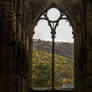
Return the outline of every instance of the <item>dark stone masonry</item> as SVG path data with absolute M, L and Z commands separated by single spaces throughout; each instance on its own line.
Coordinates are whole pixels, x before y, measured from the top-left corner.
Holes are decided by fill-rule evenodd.
M 62 90 L 58 90 L 57 91 L 64 92 L 92 92 L 92 1 L 90 0 L 0 0 L 0 92 L 29 92 L 33 91 L 34 92 L 38 90 L 33 90 L 31 89 L 32 85 L 32 37 L 34 32 L 34 28 L 37 23 L 37 21 L 42 13 L 46 10 L 51 7 L 55 7 L 58 8 L 66 14 L 68 18 L 73 29 L 74 41 L 75 41 L 74 45 L 75 63 L 75 71 L 74 69 L 75 75 L 75 88 L 72 90 L 68 91 Z M 48 90 L 53 92 L 53 91 L 57 92 L 55 90 Z

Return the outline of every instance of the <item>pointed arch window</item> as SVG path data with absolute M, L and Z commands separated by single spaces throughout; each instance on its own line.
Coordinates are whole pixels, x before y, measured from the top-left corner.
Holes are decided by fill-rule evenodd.
M 74 56 L 74 55 L 73 51 L 74 53 L 73 49 L 74 51 L 73 44 L 73 40 L 71 35 L 70 39 L 72 39 L 72 42 L 70 43 L 68 44 L 71 45 L 71 47 L 68 49 L 67 47 L 67 51 L 66 53 L 69 52 L 69 55 L 72 55 L 68 57 L 65 53 L 63 56 L 61 56 L 60 52 L 56 51 L 57 45 L 59 46 L 62 45 L 66 46 L 68 43 L 64 43 L 64 41 L 62 44 L 56 40 L 55 42 L 55 39 L 58 38 L 57 35 L 59 31 L 57 31 L 58 27 L 63 20 L 69 23 L 68 19 L 65 15 L 65 14 L 61 12 L 56 8 L 52 8 L 50 9 L 44 13 L 43 14 L 39 19 L 41 23 L 41 20 L 45 21 L 48 25 L 50 27 L 48 27 L 50 31 L 47 32 L 51 35 L 50 41 L 49 39 L 48 43 L 50 43 L 51 48 L 49 52 L 51 52 L 50 55 L 51 55 L 50 60 L 51 58 L 51 65 L 50 70 L 52 71 L 47 71 L 52 73 L 48 73 L 52 75 L 48 78 L 52 79 L 49 81 L 47 78 L 48 88 L 54 89 L 59 87 L 60 88 L 74 88 L 74 58 L 73 60 Z M 38 42 L 39 41 L 39 45 L 41 41 L 36 39 L 34 40 Z M 55 63 L 60 59 L 61 62 L 57 63 L 59 64 Z M 41 39 L 41 36 L 37 37 L 40 39 Z M 34 80 L 33 78 L 33 83 L 35 86 Z M 66 50 L 62 51 L 62 50 L 60 51 L 63 52 Z M 56 56 L 57 56 L 57 60 L 56 61 Z M 68 70 L 65 69 L 70 69 L 70 71 Z M 34 34 L 34 38 L 36 37 Z M 65 47 L 62 49 L 66 49 Z M 69 34 L 72 34 L 72 30 L 71 33 Z M 44 35 L 43 32 L 42 35 Z M 58 67 L 58 69 L 55 68 Z M 59 81 L 59 82 L 57 81 L 58 79 Z M 61 30 L 62 32 L 62 27 Z M 46 33 L 45 30 L 44 32 Z M 46 39 L 49 37 L 45 38 Z M 34 60 L 33 63 L 34 65 Z M 44 68 L 46 67 L 45 65 Z M 57 84 L 60 83 L 59 85 Z M 35 77 L 37 77 L 36 75 Z M 43 77 L 42 75 L 41 77 Z M 60 82 L 61 80 L 61 84 Z M 72 50 L 71 48 L 72 47 Z M 39 58 L 39 55 L 38 56 Z M 64 69 L 66 70 L 63 70 Z M 34 73 L 34 70 L 33 71 Z M 34 77 L 34 74 L 33 75 Z

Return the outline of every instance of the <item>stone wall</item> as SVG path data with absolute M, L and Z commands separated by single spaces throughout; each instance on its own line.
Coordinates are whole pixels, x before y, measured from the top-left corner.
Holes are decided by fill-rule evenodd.
M 91 0 L 87 0 L 86 7 L 87 5 L 86 12 L 86 21 L 85 18 L 85 2 L 83 2 L 83 0 L 41 0 L 13 0 L 15 1 L 9 0 L 3 0 L 1 1 L 0 2 L 0 92 L 29 92 L 30 89 L 31 91 L 32 79 L 32 37 L 34 32 L 34 28 L 36 24 L 38 19 L 42 13 L 52 5 L 54 4 L 68 16 L 70 23 L 73 28 L 74 31 L 73 31 L 75 42 L 75 88 L 75 92 L 91 92 L 92 88 L 91 86 L 92 84 L 92 64 L 91 66 L 92 57 L 91 59 L 92 53 L 91 46 L 92 48 L 92 41 L 91 36 L 92 38 L 91 26 L 92 22 L 91 24 L 92 17 L 90 16 L 92 15 L 91 8 L 92 4 Z M 87 27 L 86 25 L 87 23 Z
M 91 92 L 92 90 L 92 85 L 91 87 L 92 83 L 92 1 L 91 0 L 87 0 L 86 9 L 86 27 L 87 35 L 86 33 L 87 37 L 87 76 L 88 74 L 87 81 L 87 88 L 88 92 Z
M 30 46 L 29 42 L 30 36 L 30 28 L 29 24 L 32 24 L 28 22 L 32 21 L 31 20 L 31 16 L 30 15 L 31 9 L 29 12 L 29 2 L 25 0 L 19 1 L 21 0 L 15 0 L 15 2 L 11 0 L 2 0 L 4 1 L 0 1 L 0 92 L 27 92 L 28 90 L 29 71 L 30 72 L 28 69 L 29 69 L 30 53 L 30 51 L 29 46 Z M 30 16 L 30 20 L 29 18 Z

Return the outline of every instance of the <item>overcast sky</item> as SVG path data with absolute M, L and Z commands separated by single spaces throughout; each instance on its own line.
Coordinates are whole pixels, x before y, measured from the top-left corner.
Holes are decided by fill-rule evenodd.
M 56 36 L 55 41 L 60 42 L 73 42 L 72 28 L 69 23 L 68 21 L 64 20 L 60 20 L 59 25 L 57 27 L 56 32 Z M 37 24 L 37 26 L 35 26 L 35 30 L 34 28 L 35 33 L 33 38 L 36 39 L 46 40 L 47 42 L 47 40 L 50 41 L 51 41 L 51 32 L 50 34 L 51 30 L 49 26 L 48 27 L 48 22 L 45 20 L 39 20 Z M 47 14 L 48 14 L 48 16 L 50 20 L 54 20 L 58 19 L 58 18 L 60 15 L 60 13 L 57 9 L 53 8 L 54 9 L 50 9 Z

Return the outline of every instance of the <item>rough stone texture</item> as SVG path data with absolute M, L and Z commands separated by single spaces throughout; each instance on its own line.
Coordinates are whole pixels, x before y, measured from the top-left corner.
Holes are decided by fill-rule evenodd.
M 74 45 L 75 51 L 75 87 L 74 92 L 91 92 L 92 90 L 92 48 L 91 50 L 92 44 L 92 31 L 91 33 L 92 27 L 91 29 L 92 22 L 91 24 L 92 18 L 92 1 L 90 0 L 80 0 L 0 0 L 0 92 L 27 92 L 31 91 L 32 75 L 32 37 L 34 32 L 34 28 L 38 20 L 42 13 L 51 7 L 56 7 L 65 13 L 69 20 L 72 27 L 73 27 L 73 31 L 75 43 Z M 85 8 L 86 6 L 86 10 L 85 12 Z M 65 91 L 60 91 L 63 92 Z M 86 13 L 86 17 L 85 15 Z
M 92 85 L 91 87 L 92 83 L 92 1 L 90 0 L 88 1 L 86 7 L 87 5 L 86 12 L 87 10 L 86 15 L 86 19 L 87 27 L 86 25 L 87 37 L 87 73 L 88 77 L 87 82 L 87 86 L 88 92 L 91 92 L 92 90 Z
M 22 13 L 25 13 L 20 11 L 23 11 L 20 8 L 16 10 L 17 6 L 16 6 L 14 1 L 2 0 L 4 1 L 0 1 L 0 92 L 27 92 L 28 78 L 28 62 L 27 58 L 28 50 L 26 47 L 26 41 L 27 33 L 24 32 L 29 29 L 26 29 L 26 27 L 24 27 L 28 24 L 27 22 L 28 22 L 27 20 L 25 21 L 26 23 L 22 24 L 22 22 L 24 19 L 25 18 Z M 17 11 L 21 13 L 20 14 L 18 13 L 17 15 Z M 24 39 L 24 34 L 25 34 L 25 38 Z M 29 13 L 28 11 L 26 14 Z M 21 7 L 22 8 L 24 5 Z M 29 15 L 24 15 L 27 16 Z M 24 25 L 25 24 L 26 24 L 25 26 Z

